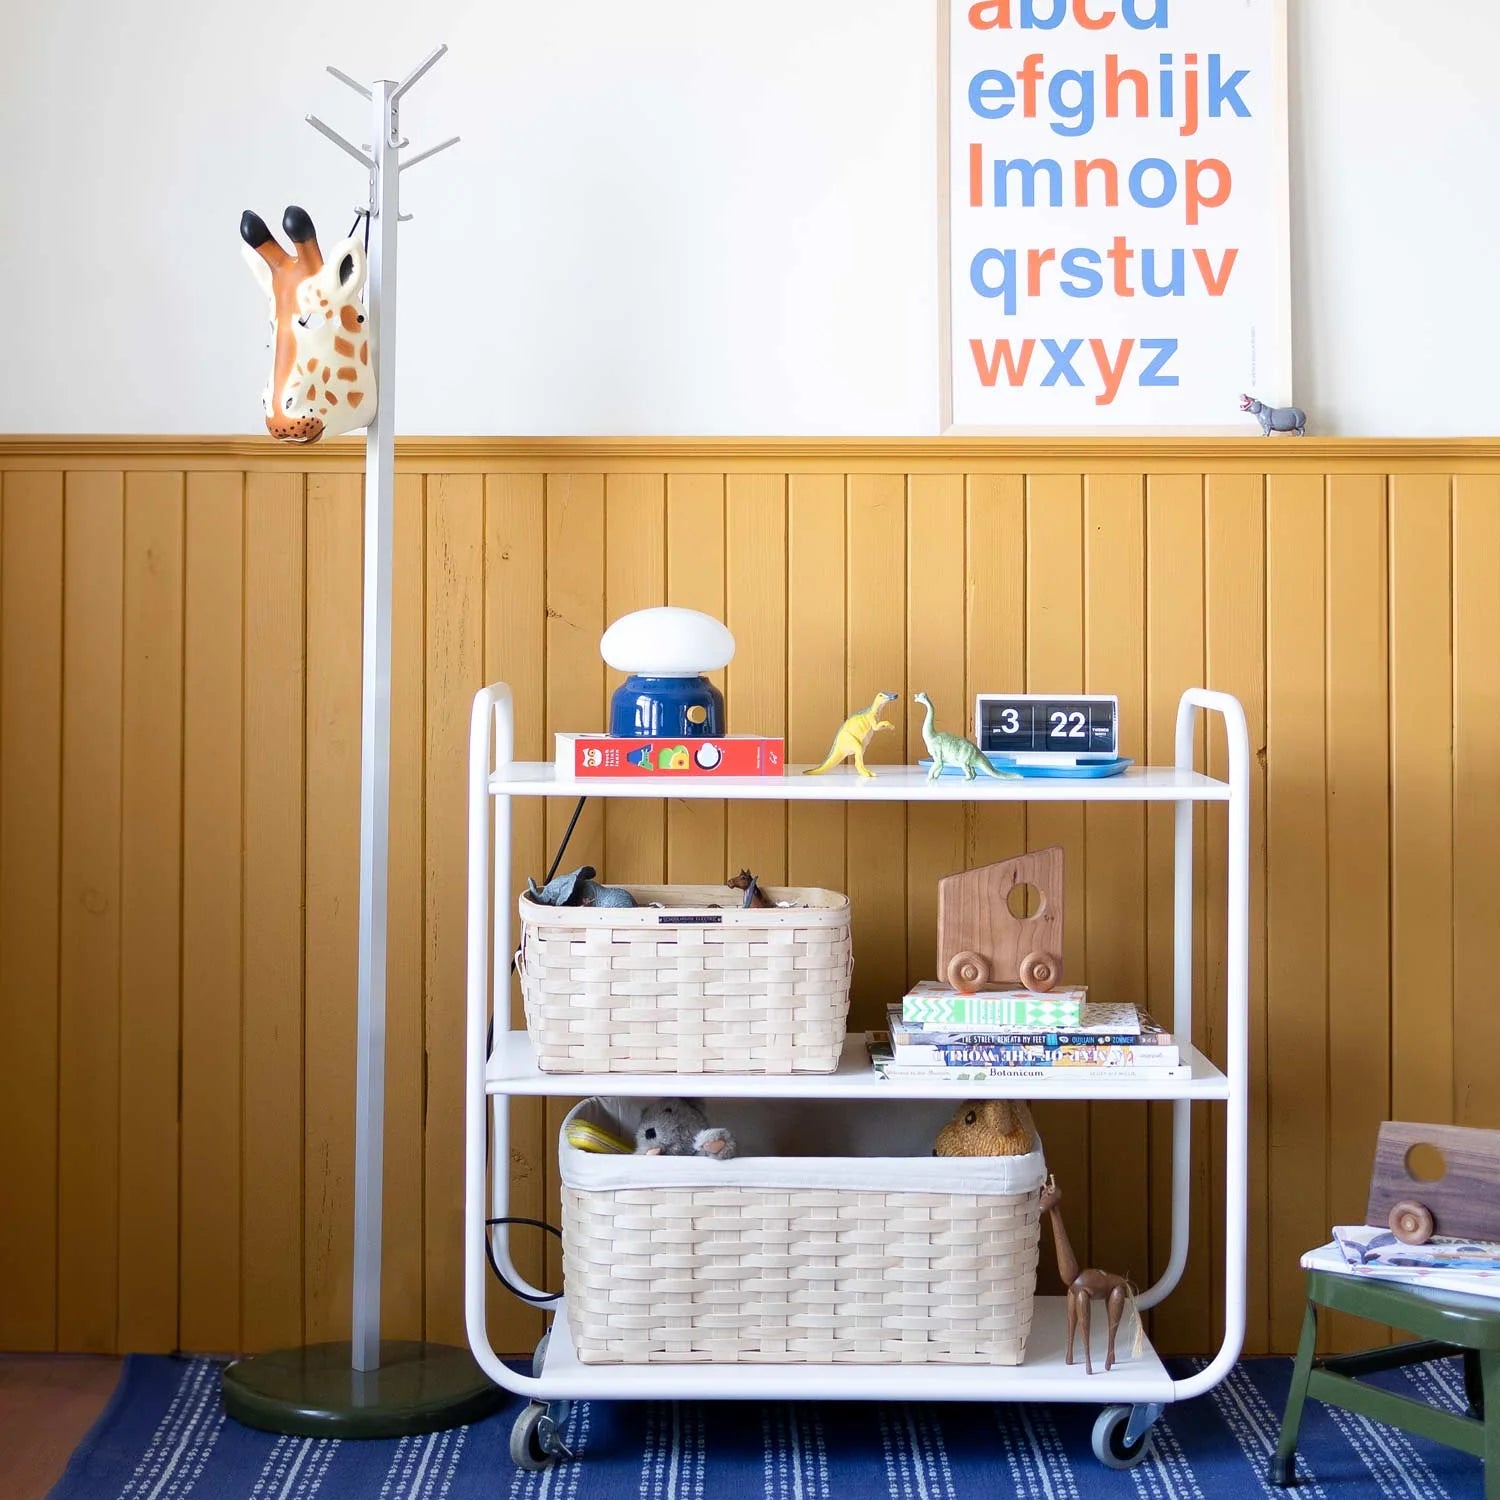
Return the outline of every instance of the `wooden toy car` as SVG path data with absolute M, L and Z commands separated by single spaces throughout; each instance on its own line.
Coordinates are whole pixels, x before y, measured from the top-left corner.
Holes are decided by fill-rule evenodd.
M 1500 1131 L 1431 1124 L 1387 1122 L 1380 1126 L 1365 1222 L 1372 1226 L 1387 1226 L 1403 1244 L 1425 1244 L 1433 1235 L 1500 1242 Z
M 937 977 L 959 991 L 970 994 L 992 983 L 1020 983 L 1035 991 L 1049 991 L 1060 981 L 1062 970 L 1064 897 L 1063 848 L 1056 846 L 944 878 L 939 883 Z M 1032 885 L 1041 896 L 1036 912 L 1017 914 L 1011 904 L 1013 893 Z

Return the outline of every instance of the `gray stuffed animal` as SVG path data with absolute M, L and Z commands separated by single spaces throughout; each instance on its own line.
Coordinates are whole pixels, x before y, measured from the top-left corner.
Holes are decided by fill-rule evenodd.
M 1240 410 L 1256 416 L 1261 426 L 1263 436 L 1268 437 L 1274 432 L 1290 432 L 1300 437 L 1305 436 L 1306 414 L 1302 409 L 1294 407 L 1271 407 L 1249 395 L 1241 395 Z
M 636 1154 L 679 1156 L 701 1155 L 722 1161 L 732 1160 L 738 1152 L 732 1133 L 722 1127 L 710 1127 L 701 1104 L 697 1100 L 677 1098 L 657 1101 L 645 1109 L 636 1133 Z

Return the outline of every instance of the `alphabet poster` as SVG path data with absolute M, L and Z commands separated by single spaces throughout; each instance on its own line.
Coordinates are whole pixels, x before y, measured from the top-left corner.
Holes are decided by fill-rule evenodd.
M 945 427 L 952 430 L 1255 430 L 1238 408 L 1244 394 L 1278 405 L 1291 401 L 1284 0 L 939 0 L 946 26 L 946 236 Z

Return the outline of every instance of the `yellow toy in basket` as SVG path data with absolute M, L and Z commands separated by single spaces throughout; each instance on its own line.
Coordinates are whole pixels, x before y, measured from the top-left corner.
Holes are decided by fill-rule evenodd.
M 567 1143 L 574 1148 L 582 1151 L 604 1154 L 632 1154 L 635 1149 L 634 1145 L 595 1124 L 579 1119 L 568 1124 L 566 1132 Z

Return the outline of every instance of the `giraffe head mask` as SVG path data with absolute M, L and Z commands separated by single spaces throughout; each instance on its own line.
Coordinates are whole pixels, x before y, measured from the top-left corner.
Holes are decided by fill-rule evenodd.
M 376 403 L 371 326 L 358 300 L 366 279 L 366 256 L 360 240 L 350 237 L 324 262 L 310 215 L 293 205 L 283 215 L 283 228 L 295 251 L 286 253 L 257 214 L 246 210 L 239 224 L 247 261 L 270 300 L 274 340 L 273 370 L 264 394 L 266 424 L 272 436 L 283 441 L 309 443 L 368 425 L 374 415 Z

